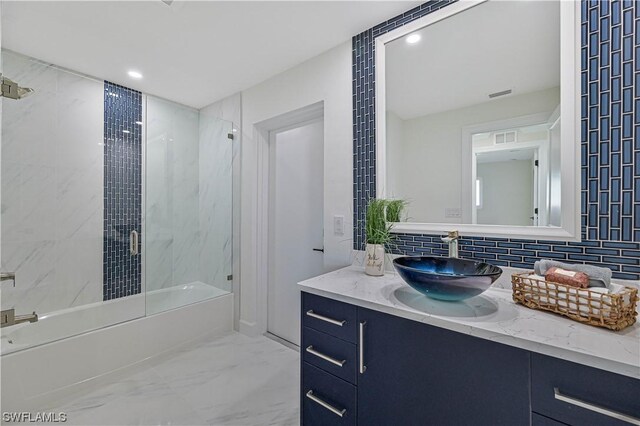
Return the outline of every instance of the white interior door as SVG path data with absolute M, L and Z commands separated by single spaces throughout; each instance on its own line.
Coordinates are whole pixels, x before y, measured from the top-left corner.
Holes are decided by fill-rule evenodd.
M 299 346 L 300 330 L 300 292 L 297 287 L 297 282 L 324 273 L 323 228 L 323 121 L 318 119 L 283 131 L 272 132 L 270 142 L 270 271 L 268 290 L 268 332 Z

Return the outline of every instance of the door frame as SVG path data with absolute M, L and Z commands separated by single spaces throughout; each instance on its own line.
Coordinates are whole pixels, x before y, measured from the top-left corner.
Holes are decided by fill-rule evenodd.
M 295 344 L 275 334 L 269 330 L 269 294 L 275 281 L 275 269 L 274 265 L 275 245 L 275 196 L 275 174 L 276 168 L 275 160 L 276 138 L 278 134 L 284 132 L 308 125 L 320 122 L 324 122 L 324 117 L 321 111 L 316 111 L 316 115 L 299 122 L 287 125 L 281 128 L 275 129 L 269 131 L 269 156 L 268 160 L 269 174 L 268 215 L 267 221 L 268 227 L 268 270 L 266 286 L 267 302 L 267 314 L 266 333 L 273 335 L 295 346 Z M 324 135 L 323 137 L 323 151 L 324 149 Z
M 270 206 L 269 198 L 270 192 L 270 133 L 282 129 L 295 127 L 300 124 L 319 118 L 324 118 L 324 101 L 321 101 L 271 118 L 258 123 L 254 124 L 254 139 L 256 143 L 256 204 L 252 214 L 252 222 L 255 232 L 250 240 L 255 248 L 254 257 L 250 261 L 250 271 L 256 284 L 255 305 L 256 312 L 255 323 L 240 319 L 240 332 L 251 335 L 263 335 L 267 333 L 268 310 L 268 285 L 270 270 L 269 254 L 270 244 L 269 232 L 270 228 L 269 216 Z
M 473 149 L 472 138 L 474 134 L 499 131 L 543 124 L 548 124 L 551 112 L 540 113 L 493 121 L 470 126 L 466 126 L 461 129 L 461 152 L 462 172 L 461 177 L 462 183 L 460 205 L 462 209 L 462 222 L 473 224 L 477 223 L 475 203 L 476 196 L 475 191 L 476 163 L 474 156 L 476 152 L 483 152 L 481 148 Z M 527 142 L 521 142 L 516 145 L 522 148 L 528 148 L 533 146 Z M 499 150 L 492 147 L 490 150 Z M 471 167 L 467 166 L 471 163 Z

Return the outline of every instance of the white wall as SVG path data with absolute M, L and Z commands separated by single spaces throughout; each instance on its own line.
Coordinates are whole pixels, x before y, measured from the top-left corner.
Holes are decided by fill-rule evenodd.
M 3 100 L 2 131 L 2 249 L 1 270 L 16 272 L 16 288 L 5 282 L 2 287 L 2 309 L 14 307 L 19 315 L 36 311 L 40 314 L 102 300 L 103 228 L 103 83 L 46 65 L 30 58 L 10 52 L 3 52 L 4 74 L 23 86 L 35 89 L 35 94 L 20 100 Z
M 404 121 L 392 111 L 386 111 L 386 162 L 387 170 L 392 171 L 397 171 L 402 170 L 404 129 Z M 383 188 L 388 195 L 399 193 L 405 184 L 402 180 L 402 173 L 387 173 L 386 183 L 387 188 Z
M 477 209 L 477 224 L 532 226 L 533 222 L 529 219 L 533 214 L 533 171 L 532 160 L 519 160 L 517 161 L 509 161 L 478 163 L 477 168 L 477 176 L 482 179 L 482 208 Z
M 445 218 L 445 208 L 461 208 L 462 179 L 461 144 L 461 128 L 499 120 L 514 118 L 543 112 L 551 114 L 560 102 L 558 87 L 538 92 L 496 99 L 486 103 L 403 121 L 401 147 L 387 147 L 387 152 L 396 152 L 400 159 L 387 165 L 387 176 L 393 176 L 397 183 L 392 192 L 388 192 L 390 197 L 402 198 L 410 201 L 407 210 L 409 221 L 439 223 L 459 223 L 461 218 Z M 388 144 L 398 143 L 398 139 L 388 139 Z
M 258 175 L 258 166 L 262 159 L 264 139 L 259 128 L 260 123 L 286 113 L 320 102 L 324 102 L 324 229 L 325 265 L 327 269 L 335 269 L 351 264 L 352 230 L 352 137 L 351 60 L 351 42 L 349 41 L 314 58 L 247 90 L 242 93 L 242 136 L 241 227 L 241 305 L 240 330 L 247 333 L 263 333 L 266 329 L 266 277 L 259 274 L 265 259 L 258 259 L 256 226 L 259 220 L 260 202 L 258 197 L 259 189 L 264 190 L 263 184 Z M 333 234 L 333 215 L 345 216 L 344 235 L 338 236 Z

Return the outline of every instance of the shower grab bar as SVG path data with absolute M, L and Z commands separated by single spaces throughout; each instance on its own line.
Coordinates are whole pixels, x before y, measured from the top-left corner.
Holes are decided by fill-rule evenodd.
M 134 256 L 139 254 L 139 248 L 138 250 L 139 242 L 139 235 L 137 231 L 133 229 L 130 233 L 129 239 L 130 247 L 130 254 Z

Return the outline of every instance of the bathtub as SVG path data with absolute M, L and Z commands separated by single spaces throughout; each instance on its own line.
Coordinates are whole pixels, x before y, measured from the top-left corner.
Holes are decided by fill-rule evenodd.
M 146 297 L 147 316 L 145 314 L 145 293 L 110 301 L 91 304 L 43 315 L 38 322 L 21 324 L 2 329 L 1 386 L 3 390 L 0 402 L 4 411 L 28 411 L 51 407 L 110 375 L 131 365 L 207 335 L 233 330 L 233 294 L 202 283 L 194 283 L 147 292 Z
M 224 295 L 230 292 L 199 282 L 160 289 L 108 301 L 89 304 L 45 314 L 39 317 L 38 321 L 34 323 L 23 323 L 1 329 L 0 338 L 0 355 L 6 354 L 59 340 L 145 316 L 155 314 Z
M 199 302 L 208 299 L 218 297 L 222 295 L 229 294 L 229 292 L 201 282 L 192 283 L 163 289 L 154 290 L 147 292 L 146 307 L 146 314 L 149 315 L 184 306 Z

